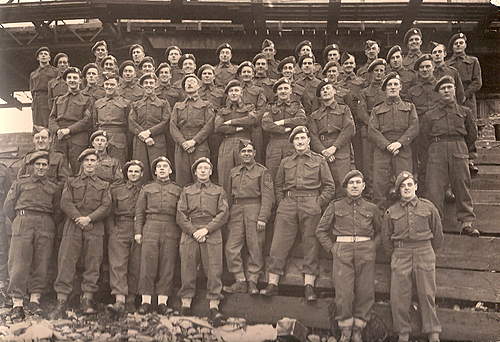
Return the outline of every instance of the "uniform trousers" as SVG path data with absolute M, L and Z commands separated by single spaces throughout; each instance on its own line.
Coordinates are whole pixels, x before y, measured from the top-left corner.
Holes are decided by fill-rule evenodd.
M 240 164 L 239 147 L 239 143 L 241 138 L 250 139 L 244 135 L 236 135 L 234 136 L 225 137 L 221 144 L 219 148 L 218 171 L 218 177 L 219 183 L 223 188 L 227 194 L 231 193 L 230 185 L 230 173 L 232 168 Z
M 175 157 L 176 183 L 181 186 L 185 186 L 193 182 L 193 176 L 191 172 L 191 165 L 198 159 L 202 157 L 210 157 L 210 150 L 207 142 L 206 141 L 201 144 L 196 146 L 193 153 L 189 153 L 184 150 L 181 145 L 175 145 Z
M 294 150 L 293 144 L 288 141 L 288 136 L 284 136 L 280 137 L 276 136 L 271 136 L 268 144 L 266 150 L 266 167 L 269 169 L 274 180 L 276 176 L 281 160 L 290 155 L 293 154 Z
M 74 136 L 71 136 L 67 138 L 63 138 L 62 140 L 55 139 L 54 150 L 61 152 L 66 156 L 69 162 L 71 169 L 73 175 L 77 175 L 80 169 L 80 162 L 78 161 L 78 157 L 84 149 L 88 148 L 88 139 L 82 139 L 81 135 L 87 135 L 87 133 L 77 133 L 78 137 Z M 82 144 L 81 141 L 85 141 L 85 144 Z
M 8 267 L 9 249 L 11 237 L 7 230 L 7 225 L 4 218 L 0 216 L 0 281 L 7 281 L 9 277 L 8 274 Z

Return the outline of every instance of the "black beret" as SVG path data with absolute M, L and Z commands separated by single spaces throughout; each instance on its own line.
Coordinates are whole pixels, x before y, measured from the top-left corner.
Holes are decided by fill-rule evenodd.
M 180 52 L 178 53 L 182 55 L 182 50 L 177 46 L 174 45 L 172 46 L 167 47 L 167 48 L 164 53 L 164 57 L 167 58 L 168 58 L 168 56 L 171 50 L 176 50 Z
M 423 54 L 415 61 L 414 68 L 415 71 L 418 71 L 419 69 L 420 64 L 425 61 L 432 61 L 432 56 L 429 54 Z
M 129 55 L 132 56 L 132 53 L 134 49 L 139 48 L 144 52 L 145 51 L 143 46 L 139 44 L 133 44 L 129 49 Z
M 408 179 L 415 179 L 412 173 L 408 171 L 402 171 L 397 177 L 395 181 L 395 188 L 398 193 L 401 183 Z
M 128 66 L 132 66 L 134 69 L 135 71 L 135 65 L 133 61 L 129 60 L 124 60 L 126 61 L 122 62 L 119 68 L 119 74 L 122 75 L 123 73 L 124 68 Z
M 267 47 L 274 46 L 274 44 L 271 40 L 267 39 L 264 39 L 264 42 L 263 40 L 261 48 L 262 50 Z
M 300 68 L 301 66 L 302 68 L 302 64 L 304 60 L 304 59 L 309 58 L 310 58 L 314 61 L 312 62 L 315 63 L 315 56 L 312 54 L 304 54 L 306 55 L 301 55 L 299 58 L 298 64 Z
M 435 92 L 439 91 L 439 88 L 444 84 L 451 84 L 455 85 L 455 81 L 452 76 L 448 75 L 446 75 L 442 77 L 435 83 L 434 90 Z
M 191 172 L 194 174 L 198 165 L 201 163 L 208 163 L 213 170 L 213 165 L 209 158 L 205 157 L 200 157 L 202 158 L 198 158 L 192 165 L 191 168 Z
M 33 125 L 33 133 L 36 134 L 37 134 L 45 130 L 48 132 L 48 133 L 50 137 L 51 133 L 50 130 L 46 127 L 39 125 Z
M 230 89 L 230 88 L 235 87 L 242 87 L 241 81 L 234 79 L 230 81 L 229 81 L 224 90 L 224 93 L 227 94 Z
M 333 88 L 337 89 L 335 84 L 331 81 L 327 79 L 323 79 L 318 85 L 316 89 L 316 97 L 320 97 L 321 93 L 321 89 L 328 84 L 333 86 Z
M 267 62 L 267 58 L 265 54 L 263 53 L 257 53 L 259 54 L 255 55 L 252 61 L 254 65 L 259 59 L 265 59 Z
M 160 156 L 153 160 L 151 164 L 151 169 L 154 174 L 155 168 L 156 170 L 156 166 L 160 161 L 164 161 L 167 162 L 172 170 L 173 171 L 171 162 L 170 161 L 167 157 L 163 156 Z
M 97 151 L 93 148 L 88 148 L 83 151 L 82 151 L 78 157 L 78 161 L 81 162 L 82 162 L 85 157 L 92 154 L 98 157 L 98 155 Z
M 467 39 L 466 35 L 460 32 L 461 33 L 457 33 L 452 36 L 449 41 L 448 46 L 449 51 L 453 51 L 453 46 L 454 42 L 458 39 L 465 39 L 463 40 L 467 41 Z
M 219 45 L 216 50 L 216 54 L 219 55 L 221 50 L 226 48 L 232 51 L 232 48 L 230 44 L 228 43 L 224 43 L 220 45 Z
M 108 60 L 114 60 L 112 61 L 116 64 L 115 65 L 117 64 L 117 59 L 112 55 L 108 55 L 102 59 L 101 62 L 101 67 L 104 67 L 104 63 Z
M 68 55 L 65 53 L 61 53 L 63 52 L 56 54 L 56 56 L 54 58 L 53 62 L 54 66 L 57 66 L 57 64 L 60 58 L 64 57 L 68 58 Z
M 141 170 L 144 170 L 144 163 L 138 160 L 131 160 L 127 162 L 123 165 L 122 171 L 125 179 L 127 179 L 127 175 L 129 167 L 134 165 L 137 166 L 141 167 Z
M 243 139 L 243 138 L 239 140 L 239 149 L 237 150 L 241 151 L 244 148 L 250 145 L 251 146 L 255 149 L 255 147 L 252 142 L 252 141 L 248 139 Z
M 104 136 L 102 137 L 108 138 L 108 135 L 106 131 L 104 130 L 98 130 L 94 132 L 93 132 L 91 136 L 90 137 L 90 142 L 93 142 L 94 139 L 99 136 Z
M 312 49 L 312 43 L 308 40 L 304 40 L 297 44 L 295 48 L 295 55 L 298 56 L 302 47 L 307 45 L 308 46 Z
M 277 68 L 278 72 L 282 72 L 284 65 L 291 63 L 295 66 L 296 60 L 294 56 L 288 56 L 280 61 Z
M 340 51 L 340 49 L 338 45 L 336 44 L 329 44 L 331 45 L 327 45 L 323 50 L 322 55 L 324 60 L 327 60 L 328 54 L 330 51 L 335 50 Z
M 342 187 L 347 187 L 347 184 L 351 178 L 356 177 L 361 177 L 364 181 L 364 176 L 362 172 L 356 169 L 352 170 L 349 170 L 351 171 L 347 172 L 343 179 L 342 183 Z
M 323 75 L 326 75 L 327 71 L 332 67 L 334 66 L 340 69 L 340 67 L 339 63 L 334 61 L 327 62 L 323 69 L 322 72 Z
M 116 73 L 112 72 L 106 72 L 102 74 L 103 79 L 104 82 L 111 79 L 115 79 L 118 83 L 120 79 L 119 77 Z
M 373 71 L 373 70 L 376 66 L 381 65 L 387 66 L 387 61 L 381 58 L 376 58 L 375 60 L 371 62 L 367 70 L 369 72 Z
M 156 82 L 157 78 L 156 75 L 153 73 L 145 73 L 139 78 L 138 83 L 142 86 L 145 80 L 148 79 L 154 79 Z
M 422 39 L 422 34 L 420 29 L 416 28 L 411 28 L 405 33 L 404 38 L 403 40 L 405 45 L 407 45 L 408 41 L 409 40 L 411 36 L 416 35 L 420 36 Z
M 50 55 L 50 49 L 48 47 L 44 46 L 41 47 L 36 50 L 35 57 L 39 57 L 38 56 L 40 52 L 45 51 L 49 53 Z
M 382 83 L 381 88 L 384 92 L 386 89 L 387 83 L 392 79 L 396 79 L 400 80 L 400 77 L 398 73 L 394 72 L 391 72 L 387 74 Z
M 378 43 L 376 41 L 372 40 L 367 40 L 365 43 L 364 48 L 365 50 L 369 49 L 374 45 L 378 45 Z
M 185 60 L 190 59 L 196 64 L 196 59 L 194 55 L 192 54 L 184 54 L 179 58 L 178 65 L 181 69 Z
M 74 67 L 70 67 L 64 71 L 62 75 L 62 79 L 65 80 L 66 80 L 67 75 L 71 73 L 75 73 L 79 75 L 81 78 L 81 72 L 78 68 Z
M 309 131 L 307 127 L 305 126 L 299 125 L 301 126 L 296 126 L 292 131 L 289 136 L 289 142 L 293 142 L 294 137 L 298 134 L 301 133 L 306 133 L 309 137 Z
M 89 63 L 85 65 L 82 71 L 82 75 L 85 77 L 88 70 L 92 68 L 97 69 L 95 70 L 99 71 L 99 69 L 97 65 L 98 64 L 93 63 Z
M 193 73 L 189 73 L 191 74 L 187 74 L 182 78 L 181 83 L 181 88 L 184 90 L 186 80 L 189 78 L 193 78 L 197 80 L 198 82 L 199 83 L 200 83 L 200 79 Z
M 348 52 L 346 51 L 344 51 L 344 54 L 343 52 L 340 59 L 340 63 L 341 65 L 345 63 L 345 61 L 346 61 L 352 57 L 353 59 L 354 57 L 354 56 Z
M 36 151 L 30 154 L 29 155 L 26 162 L 28 163 L 26 164 L 33 164 L 37 159 L 42 158 L 49 160 L 49 152 L 44 150 L 39 150 L 41 151 Z
M 391 47 L 387 54 L 386 59 L 387 61 L 391 61 L 390 60 L 393 54 L 395 54 L 397 52 L 402 52 L 402 48 L 398 45 L 394 45 L 396 46 Z
M 145 56 L 138 65 L 138 68 L 142 68 L 142 65 L 147 62 L 151 63 L 153 66 L 154 69 L 155 67 L 155 62 L 153 58 L 154 57 L 149 56 Z
M 277 89 L 280 85 L 285 83 L 290 85 L 291 86 L 292 86 L 291 82 L 288 78 L 284 77 L 282 77 L 276 81 L 273 86 L 273 92 L 276 93 L 277 91 Z
M 237 75 L 240 75 L 241 72 L 244 67 L 250 67 L 253 71 L 254 69 L 254 65 L 249 61 L 244 61 L 240 63 L 237 69 Z
M 107 50 L 107 45 L 106 41 L 102 40 L 101 40 L 99 41 L 98 41 L 92 46 L 91 51 L 93 53 L 95 53 L 95 50 L 100 46 L 104 46 Z
M 200 78 L 201 80 L 201 76 L 204 70 L 209 69 L 213 71 L 215 74 L 215 69 L 212 65 L 208 64 L 205 64 L 203 65 L 199 68 L 197 74 L 199 79 Z
M 167 68 L 170 70 L 171 70 L 171 68 L 170 64 L 166 62 L 163 62 L 159 64 L 155 71 L 155 73 L 158 77 L 159 75 L 160 70 L 166 67 Z

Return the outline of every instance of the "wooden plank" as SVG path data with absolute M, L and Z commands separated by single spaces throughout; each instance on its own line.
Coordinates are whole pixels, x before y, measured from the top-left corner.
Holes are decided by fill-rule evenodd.
M 472 199 L 474 204 L 500 204 L 500 191 L 498 190 L 471 190 Z
M 472 178 L 471 187 L 473 189 L 494 190 L 500 190 L 500 181 L 499 179 L 484 177 L 486 176 L 477 176 Z
M 476 217 L 475 227 L 484 233 L 500 234 L 500 205 L 492 204 L 478 204 L 473 206 Z M 446 203 L 445 208 L 443 230 L 448 233 L 452 232 L 459 233 L 461 228 L 456 218 L 456 210 L 455 203 Z

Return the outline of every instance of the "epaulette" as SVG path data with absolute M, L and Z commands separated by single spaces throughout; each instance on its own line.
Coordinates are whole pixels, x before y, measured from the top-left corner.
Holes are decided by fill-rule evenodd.
M 21 175 L 20 174 L 19 179 L 29 178 L 32 176 L 29 174 L 23 174 L 25 175 Z
M 267 169 L 267 167 L 257 162 L 256 161 L 256 165 L 264 169 Z
M 425 203 L 433 206 L 434 207 L 435 207 L 434 203 L 428 199 L 420 197 L 418 199 Z
M 310 150 L 312 155 L 315 156 L 319 157 L 324 160 L 326 160 L 324 156 L 311 150 Z

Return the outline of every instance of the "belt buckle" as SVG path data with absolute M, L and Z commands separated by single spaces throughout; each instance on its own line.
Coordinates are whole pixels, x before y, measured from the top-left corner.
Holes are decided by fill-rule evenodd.
M 25 216 L 25 212 L 24 209 L 21 209 L 19 214 L 21 215 L 19 216 Z
M 399 240 L 398 239 L 396 246 L 399 248 L 403 248 L 403 241 Z
M 286 194 L 287 197 L 291 197 L 292 195 L 292 191 L 287 191 Z
M 433 138 L 434 142 L 439 142 L 440 138 L 437 136 L 436 136 Z
M 324 135 L 320 135 L 320 140 L 323 141 L 325 140 L 325 136 Z

